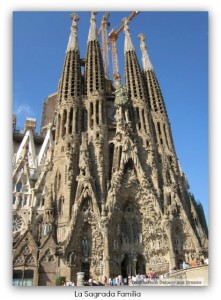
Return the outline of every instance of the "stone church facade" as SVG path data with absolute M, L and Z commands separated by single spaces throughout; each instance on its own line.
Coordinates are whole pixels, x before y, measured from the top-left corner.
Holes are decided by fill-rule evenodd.
M 55 285 L 56 277 L 65 276 L 67 281 L 76 281 L 76 274 L 81 271 L 85 273 L 85 278 L 113 277 L 118 275 L 129 276 L 148 273 L 151 268 L 158 274 L 162 274 L 177 266 L 180 261 L 204 258 L 208 256 L 208 233 L 202 206 L 197 204 L 189 190 L 188 182 L 179 164 L 174 147 L 169 120 L 160 87 L 148 55 L 144 35 L 139 35 L 142 60 L 142 68 L 138 62 L 137 55 L 134 49 L 127 22 L 124 23 L 125 43 L 125 87 L 118 78 L 114 85 L 105 76 L 101 52 L 97 34 L 95 13 L 91 12 L 86 59 L 82 60 L 79 52 L 77 28 L 78 15 L 73 14 L 71 32 L 68 44 L 62 73 L 56 98 L 57 102 L 53 120 L 44 129 L 44 135 L 35 134 L 35 119 L 27 119 L 24 133 L 17 132 L 14 125 L 13 188 L 13 263 L 14 285 L 26 282 L 31 285 L 48 286 Z M 83 75 L 80 68 L 84 68 Z

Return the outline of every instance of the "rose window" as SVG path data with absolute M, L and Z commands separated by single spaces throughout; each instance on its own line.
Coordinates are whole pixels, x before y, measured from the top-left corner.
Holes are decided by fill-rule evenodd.
M 20 231 L 21 231 L 24 224 L 24 222 L 21 216 L 15 216 L 13 219 L 13 226 L 12 224 L 13 229 L 13 233 Z

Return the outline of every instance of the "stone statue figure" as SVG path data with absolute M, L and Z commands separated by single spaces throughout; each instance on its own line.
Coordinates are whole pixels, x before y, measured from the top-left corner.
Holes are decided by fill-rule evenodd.
M 115 118 L 118 124 L 118 128 L 117 132 L 122 127 L 124 123 L 124 118 L 127 124 L 128 122 L 129 124 L 129 114 L 127 106 L 128 106 L 128 98 L 125 87 L 122 84 L 120 80 L 116 80 L 118 81 L 115 81 L 116 90 L 115 91 L 115 105 L 117 108 Z
M 82 240 L 82 250 L 83 256 L 88 257 L 89 253 L 89 244 L 88 240 L 86 236 L 84 236 Z
M 42 235 L 48 235 L 52 233 L 53 231 L 53 227 L 51 223 L 47 224 L 47 223 L 43 225 L 42 230 Z
M 74 265 L 75 261 L 76 261 L 77 255 L 75 251 L 74 251 L 70 253 L 69 258 L 68 265 L 70 266 Z
M 128 97 L 127 97 L 125 88 L 120 81 L 121 80 L 118 80 L 114 83 L 116 84 L 115 97 L 115 106 L 125 106 L 128 102 Z

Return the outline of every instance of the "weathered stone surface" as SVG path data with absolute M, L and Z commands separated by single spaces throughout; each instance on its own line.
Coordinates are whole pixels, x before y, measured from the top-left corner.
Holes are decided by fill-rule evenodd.
M 85 281 L 90 277 L 101 281 L 104 275 L 108 278 L 119 275 L 130 276 L 140 273 L 148 273 L 151 268 L 160 275 L 177 266 L 180 261 L 205 258 L 208 254 L 207 228 L 201 212 L 193 197 L 189 192 L 186 178 L 179 165 L 173 143 L 170 126 L 159 84 L 152 68 L 142 73 L 134 49 L 125 52 L 125 75 L 126 101 L 121 99 L 114 105 L 115 94 L 106 88 L 100 47 L 97 39 L 88 41 L 87 58 L 85 64 L 85 71 L 82 81 L 80 56 L 78 47 L 68 49 L 66 56 L 58 93 L 55 115 L 56 124 L 49 124 L 44 141 L 40 142 L 30 127 L 20 141 L 14 132 L 13 182 L 13 206 L 14 270 L 23 270 L 27 268 L 34 271 L 33 285 L 55 285 L 56 277 L 65 276 L 67 281 L 77 282 L 77 274 L 84 272 Z M 29 256 L 24 255 L 24 246 L 29 250 Z M 75 25 L 75 44 L 77 38 Z M 93 18 L 93 31 L 95 25 Z

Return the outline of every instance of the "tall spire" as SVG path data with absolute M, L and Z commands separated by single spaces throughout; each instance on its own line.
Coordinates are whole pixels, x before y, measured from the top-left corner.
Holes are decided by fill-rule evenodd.
M 71 33 L 69 39 L 68 45 L 67 48 L 67 52 L 71 50 L 73 50 L 78 51 L 79 50 L 78 41 L 77 32 L 78 28 L 77 26 L 77 22 L 80 18 L 79 17 L 76 13 L 72 13 L 74 14 L 71 14 L 72 24 L 71 29 Z
M 73 104 L 73 99 L 76 103 L 76 97 L 81 97 L 81 77 L 80 58 L 78 41 L 77 30 L 77 21 L 81 18 L 74 12 L 71 16 L 72 22 L 71 31 L 68 43 L 63 69 L 60 86 L 59 95 L 59 104 L 65 101 L 71 101 L 71 104 Z
M 105 80 L 103 64 L 100 46 L 99 44 L 97 32 L 96 27 L 96 17 L 95 19 L 96 12 L 91 12 L 90 26 L 89 30 L 87 48 L 87 55 L 85 65 L 85 69 L 84 78 L 85 82 L 84 89 L 86 95 L 89 95 L 89 93 L 100 92 L 105 90 Z
M 145 42 L 146 39 L 144 34 L 142 33 L 141 32 L 138 36 L 138 37 L 140 40 L 140 47 L 142 54 L 142 59 L 143 69 L 144 71 L 153 70 L 153 68 L 148 54 L 147 49 Z
M 98 36 L 96 28 L 96 16 L 97 12 L 91 12 L 90 26 L 88 38 L 88 42 L 93 41 L 98 41 Z
M 136 98 L 136 99 L 140 99 L 141 101 L 145 99 L 146 93 L 142 74 L 137 57 L 134 47 L 132 43 L 130 32 L 128 25 L 128 21 L 126 17 L 123 20 L 125 36 L 124 52 L 125 60 L 125 82 L 127 90 L 128 95 L 132 100 Z
M 124 54 L 129 51 L 135 50 L 134 49 L 134 48 L 131 38 L 130 31 L 128 25 L 128 19 L 126 18 L 125 17 L 122 21 L 124 25 L 125 38 L 124 49 Z
M 146 85 L 146 89 L 148 94 L 148 99 L 153 122 L 153 126 L 158 147 L 158 150 L 161 156 L 163 174 L 169 174 L 168 169 L 171 169 L 172 164 L 173 165 L 176 173 L 179 168 L 177 161 L 170 125 L 163 97 L 156 75 L 151 64 L 145 43 L 145 37 L 142 33 L 137 36 L 140 40 L 140 47 L 142 54 L 142 59 L 144 75 Z M 168 178 L 164 175 L 164 181 L 167 182 Z M 170 151 L 170 156 L 168 160 L 168 150 Z M 169 165 L 167 164 L 169 160 Z M 167 152 L 164 150 L 167 149 Z
M 75 137 L 80 133 L 81 129 L 81 122 L 80 118 L 81 114 L 81 104 L 82 88 L 80 56 L 78 43 L 77 28 L 77 21 L 79 20 L 79 16 L 74 12 L 71 16 L 72 22 L 71 31 L 68 44 L 63 67 L 61 79 L 59 84 L 59 88 L 56 117 L 56 133 L 55 140 L 57 145 L 58 140 L 66 141 L 64 143 L 67 150 L 68 148 L 68 143 L 66 139 L 70 139 L 70 136 Z M 58 149 L 57 147 L 55 147 L 55 153 Z

